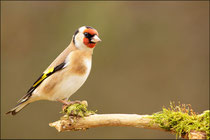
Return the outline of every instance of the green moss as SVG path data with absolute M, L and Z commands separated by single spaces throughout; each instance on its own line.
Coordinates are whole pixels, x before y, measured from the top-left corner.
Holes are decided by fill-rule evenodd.
M 163 107 L 163 109 L 161 112 L 155 113 L 151 116 L 154 120 L 153 124 L 154 123 L 160 124 L 159 125 L 160 127 L 166 130 L 174 131 L 175 132 L 177 137 L 181 137 L 182 135 L 189 134 L 190 131 L 193 130 L 204 132 L 207 134 L 207 139 L 209 139 L 210 137 L 209 117 L 210 112 L 209 110 L 205 111 L 200 115 L 198 115 L 191 109 L 191 105 L 180 104 L 180 102 L 178 106 L 173 105 L 175 104 L 174 103 L 170 103 L 170 107 L 168 108 Z
M 67 116 L 76 117 L 85 117 L 90 115 L 95 114 L 95 112 L 87 109 L 87 105 L 88 106 L 86 101 L 82 101 L 81 103 L 76 103 L 72 105 L 66 106 L 64 107 L 62 113 L 66 114 Z

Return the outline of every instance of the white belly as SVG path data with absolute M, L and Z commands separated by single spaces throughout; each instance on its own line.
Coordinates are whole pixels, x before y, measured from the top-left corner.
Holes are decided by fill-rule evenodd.
M 60 92 L 55 92 L 51 99 L 52 100 L 61 99 L 65 99 L 65 98 L 67 99 L 73 94 L 83 85 L 87 78 L 87 76 L 72 76 L 68 78 L 60 83 L 59 87 L 58 85 L 59 90 L 56 90 Z
M 71 75 L 68 77 L 64 77 L 66 78 L 62 80 L 56 88 L 59 88 L 56 90 L 54 90 L 59 92 L 55 92 L 51 99 L 51 100 L 64 99 L 66 98 L 67 99 L 79 89 L 84 83 L 87 79 L 89 75 L 91 68 L 91 62 L 90 60 L 86 60 L 87 71 L 86 72 L 84 75 Z

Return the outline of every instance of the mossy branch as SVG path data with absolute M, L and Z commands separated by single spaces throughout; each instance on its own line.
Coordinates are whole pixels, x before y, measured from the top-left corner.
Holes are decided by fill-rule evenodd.
M 191 139 L 209 139 L 210 135 L 209 129 L 209 110 L 205 111 L 199 115 L 192 111 L 189 105 L 183 105 L 175 106 L 171 103 L 169 108 L 163 108 L 162 112 L 155 113 L 152 115 L 148 115 L 126 114 L 96 114 L 92 111 L 88 111 L 86 107 L 87 107 L 87 103 L 83 104 L 75 104 L 64 108 L 63 113 L 66 114 L 57 121 L 49 124 L 51 127 L 55 127 L 59 132 L 66 131 L 86 130 L 87 129 L 96 127 L 115 126 L 127 126 L 140 128 L 153 129 L 161 130 L 173 133 L 179 137 Z

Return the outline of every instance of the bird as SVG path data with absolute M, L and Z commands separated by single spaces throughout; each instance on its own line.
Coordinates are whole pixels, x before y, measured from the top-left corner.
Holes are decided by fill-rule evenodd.
M 5 114 L 10 114 L 15 115 L 26 106 L 31 103 L 37 101 L 41 100 L 58 101 L 64 104 L 67 104 L 70 97 L 73 94 L 82 86 L 87 79 L 91 70 L 92 62 L 92 54 L 97 42 L 100 42 L 101 40 L 97 31 L 97 30 L 92 27 L 88 26 L 83 26 L 78 28 L 74 34 L 70 43 L 64 51 L 59 55 L 57 57 L 47 68 L 29 89 L 25 95 L 18 101 L 16 106 Z

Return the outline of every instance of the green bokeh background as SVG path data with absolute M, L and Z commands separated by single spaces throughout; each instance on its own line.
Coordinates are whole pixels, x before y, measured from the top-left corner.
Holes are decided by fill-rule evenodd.
M 61 2 L 43 1 L 20 2 L 16 1 L 10 2 L 2 1 L 1 5 L 1 98 L 1 138 L 48 138 L 52 139 L 67 138 L 175 138 L 175 136 L 165 132 L 135 128 L 123 127 L 111 127 L 95 128 L 84 131 L 58 133 L 55 129 L 48 126 L 48 123 L 59 119 L 60 116 L 61 104 L 56 102 L 41 101 L 31 104 L 14 117 L 5 115 L 5 112 L 12 108 L 16 103 L 26 92 L 31 85 L 40 75 L 43 71 L 69 43 L 76 29 L 84 25 L 88 25 L 97 29 L 100 35 L 102 42 L 97 45 L 94 51 L 92 71 L 86 83 L 70 99 L 87 100 L 92 110 L 98 110 L 98 113 L 124 113 L 151 114 L 161 110 L 162 105 L 168 105 L 170 101 L 181 101 L 181 103 L 191 104 L 195 111 L 200 113 L 209 108 L 209 2 L 177 2 L 173 1 L 163 2 L 156 2 L 152 1 L 146 2 L 141 1 L 137 2 L 116 2 L 112 1 L 106 2 L 101 1 L 97 2 L 65 1 Z

